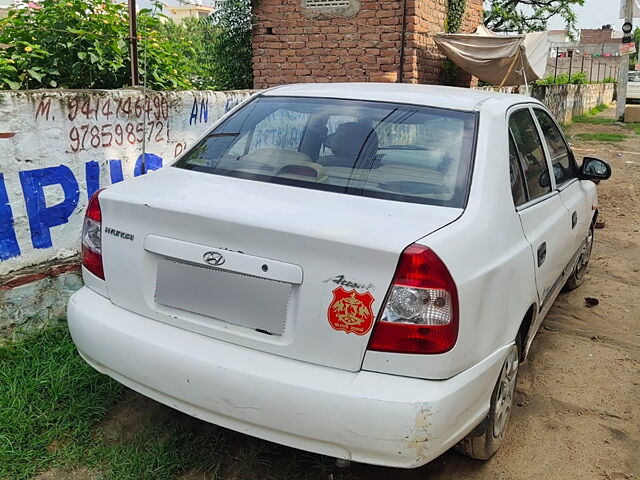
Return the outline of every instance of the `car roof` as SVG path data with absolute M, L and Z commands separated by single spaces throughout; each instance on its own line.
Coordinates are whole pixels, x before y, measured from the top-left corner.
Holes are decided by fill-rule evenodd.
M 329 98 L 376 101 L 418 105 L 469 111 L 478 110 L 481 104 L 489 102 L 494 108 L 499 103 L 505 109 L 515 104 L 528 103 L 540 103 L 534 98 L 522 95 L 501 93 L 485 90 L 446 86 L 388 83 L 306 83 L 301 84 L 284 85 L 266 90 L 261 94 L 267 96 L 283 96 Z

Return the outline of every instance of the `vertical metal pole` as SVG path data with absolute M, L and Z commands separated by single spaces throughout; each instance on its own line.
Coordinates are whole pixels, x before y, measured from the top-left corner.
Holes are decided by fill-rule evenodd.
M 572 64 L 573 57 L 573 53 L 572 51 L 570 58 L 570 62 L 568 76 L 569 74 L 569 83 L 571 83 Z
M 556 47 L 556 56 L 555 60 L 554 79 L 554 84 L 556 83 L 558 66 L 559 49 L 560 48 Z
M 600 72 L 601 66 L 601 62 L 598 62 L 598 67 L 597 82 L 600 82 L 601 81 Z
M 591 58 L 590 71 L 590 78 L 589 82 L 592 83 L 593 83 L 593 58 Z
M 626 55 L 621 55 L 621 65 L 618 74 L 617 91 L 616 120 L 623 121 L 627 97 L 627 87 L 629 67 L 629 57 Z M 633 21 L 633 12 L 634 0 L 626 0 L 624 14 L 625 12 L 625 21 L 632 23 Z
M 584 54 L 583 54 L 581 62 L 581 72 L 585 73 L 584 72 L 584 65 L 585 59 Z
M 135 87 L 139 85 L 138 47 L 137 28 L 136 8 L 136 4 L 135 0 L 128 0 L 129 26 L 129 48 L 130 54 L 131 76 L 131 85 Z

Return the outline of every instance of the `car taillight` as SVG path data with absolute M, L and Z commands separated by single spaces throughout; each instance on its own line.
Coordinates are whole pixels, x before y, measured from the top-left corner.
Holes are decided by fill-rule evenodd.
M 101 211 L 99 201 L 100 189 L 91 196 L 85 215 L 82 232 L 82 263 L 85 268 L 98 277 L 104 280 L 104 274 L 101 249 Z
M 447 268 L 440 258 L 431 249 L 414 243 L 406 248 L 401 255 L 388 296 L 376 323 L 368 346 L 368 350 L 415 354 L 435 354 L 447 352 L 456 344 L 458 333 L 458 298 L 456 286 Z

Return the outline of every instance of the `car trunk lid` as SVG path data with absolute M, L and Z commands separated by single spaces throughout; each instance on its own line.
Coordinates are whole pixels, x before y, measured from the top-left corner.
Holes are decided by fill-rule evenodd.
M 313 363 L 354 371 L 360 369 L 372 325 L 383 302 L 401 253 L 406 246 L 456 219 L 462 212 L 458 209 L 375 199 L 200 173 L 170 167 L 105 190 L 100 197 L 103 219 L 103 255 L 108 295 L 115 304 L 150 318 L 227 342 Z

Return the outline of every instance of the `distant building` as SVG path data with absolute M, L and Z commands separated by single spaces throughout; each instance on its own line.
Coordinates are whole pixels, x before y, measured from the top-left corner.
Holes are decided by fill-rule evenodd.
M 552 44 L 555 43 L 563 43 L 570 42 L 571 40 L 568 30 L 550 30 L 548 33 L 549 40 Z
M 214 7 L 197 4 L 182 4 L 177 6 L 169 6 L 165 8 L 164 13 L 171 18 L 174 22 L 179 23 L 188 18 L 205 18 L 212 14 L 214 10 Z
M 622 32 L 615 32 L 611 23 L 603 26 L 599 29 L 580 29 L 580 42 L 582 45 L 597 44 L 620 44 L 623 36 Z

